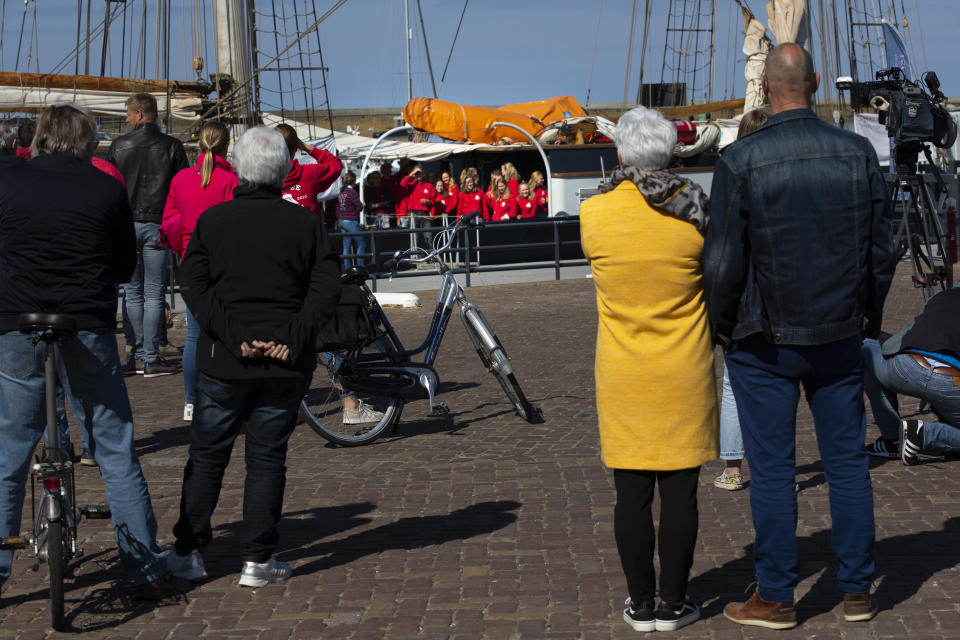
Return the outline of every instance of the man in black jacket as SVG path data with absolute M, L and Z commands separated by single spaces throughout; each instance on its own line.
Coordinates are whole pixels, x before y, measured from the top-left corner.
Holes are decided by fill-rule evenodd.
M 179 592 L 186 585 L 171 575 L 155 539 L 157 526 L 147 486 L 134 449 L 132 412 L 124 383 L 115 335 L 117 299 L 116 284 L 127 282 L 135 266 L 133 223 L 123 185 L 90 164 L 97 127 L 89 115 L 71 106 L 48 107 L 39 119 L 33 146 L 37 155 L 30 161 L 0 172 L 0 458 L 0 536 L 19 536 L 25 485 L 31 456 L 44 430 L 44 344 L 31 345 L 31 336 L 19 333 L 19 315 L 26 312 L 67 314 L 77 321 L 78 334 L 65 338 L 57 349 L 58 372 L 78 424 L 86 433 L 105 486 L 122 562 L 144 597 L 155 598 Z M 0 551 L 0 585 L 10 574 L 11 550 Z
M 135 338 L 134 366 L 142 365 L 145 378 L 177 373 L 178 367 L 159 358 L 159 345 L 164 319 L 163 288 L 165 267 L 170 253 L 161 246 L 159 229 L 170 183 L 175 173 L 189 165 L 182 143 L 171 136 L 162 133 L 156 123 L 158 113 L 156 99 L 148 93 L 136 93 L 126 101 L 127 121 L 133 131 L 114 140 L 108 151 L 106 159 L 118 168 L 125 180 L 136 231 L 137 265 L 131 281 L 125 288 L 125 307 Z
M 186 301 L 202 330 L 197 347 L 198 391 L 191 430 L 189 458 L 184 474 L 179 520 L 175 527 L 176 545 L 169 557 L 170 568 L 179 576 L 194 581 L 206 576 L 201 553 L 212 538 L 210 518 L 218 499 L 224 473 L 235 439 L 244 428 L 247 479 L 244 488 L 241 585 L 256 587 L 291 576 L 291 567 L 274 557 L 285 482 L 285 458 L 288 439 L 294 429 L 299 403 L 306 391 L 317 361 L 313 346 L 317 327 L 332 315 L 340 295 L 339 264 L 320 219 L 309 210 L 281 198 L 281 188 L 290 163 L 284 138 L 275 130 L 259 126 L 244 133 L 234 145 L 234 162 L 241 184 L 235 191 L 233 200 L 209 209 L 198 219 L 179 274 Z

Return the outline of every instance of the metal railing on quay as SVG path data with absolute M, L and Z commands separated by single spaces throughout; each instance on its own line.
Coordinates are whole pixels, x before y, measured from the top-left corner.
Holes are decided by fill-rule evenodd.
M 492 222 L 460 229 L 461 239 L 450 248 L 447 261 L 453 273 L 465 275 L 465 286 L 471 286 L 471 274 L 553 268 L 555 280 L 560 280 L 562 267 L 584 266 L 589 263 L 581 256 L 579 237 L 579 217 L 558 217 L 527 221 Z M 403 235 L 409 238 L 409 246 L 416 246 L 425 234 L 440 234 L 450 232 L 446 227 L 414 226 L 410 228 L 369 229 L 353 232 L 331 232 L 329 236 L 334 243 L 346 237 L 364 237 L 367 241 L 366 252 L 340 255 L 346 266 L 349 260 L 362 257 L 365 262 L 381 263 L 392 256 L 396 250 L 407 248 L 408 244 L 402 240 Z M 508 238 L 523 230 L 538 231 L 550 227 L 549 240 L 510 242 Z M 424 276 L 424 271 L 405 271 L 391 275 L 394 279 Z M 569 228 L 571 235 L 576 228 L 575 239 L 562 239 L 562 228 Z M 377 291 L 377 280 L 388 275 L 380 274 L 372 277 L 371 289 Z M 531 258 L 537 251 L 550 253 L 549 259 Z M 486 261 L 491 252 L 499 253 L 494 260 Z M 495 243 L 489 242 L 489 235 L 498 236 Z M 563 257 L 575 254 L 581 257 Z

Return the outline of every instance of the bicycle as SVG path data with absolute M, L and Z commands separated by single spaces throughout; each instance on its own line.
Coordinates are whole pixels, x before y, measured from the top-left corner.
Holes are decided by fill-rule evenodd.
M 33 529 L 31 533 L 15 537 L 0 538 L 0 548 L 29 550 L 34 560 L 32 570 L 36 572 L 43 561 L 48 565 L 51 626 L 56 630 L 62 630 L 64 625 L 64 579 L 69 562 L 84 553 L 79 544 L 77 528 L 80 518 L 102 519 L 111 518 L 110 510 L 101 506 L 76 507 L 76 486 L 74 478 L 75 455 L 71 443 L 62 437 L 62 410 L 58 406 L 59 383 L 56 366 L 55 345 L 77 333 L 77 323 L 72 317 L 58 314 L 25 313 L 19 317 L 19 331 L 31 335 L 31 343 L 35 346 L 41 342 L 45 343 L 45 408 L 46 424 L 44 441 L 31 469 L 31 500 Z M 43 487 L 38 503 L 36 492 L 38 482 Z
M 356 446 L 371 443 L 391 427 L 396 429 L 405 401 L 416 399 L 428 399 L 432 416 L 446 415 L 449 411 L 445 403 L 436 400 L 438 377 L 433 367 L 455 303 L 459 306 L 461 320 L 484 366 L 496 379 L 519 416 L 530 423 L 542 423 L 542 413 L 528 401 L 516 379 L 512 364 L 504 348 L 478 306 L 468 301 L 463 290 L 440 255 L 449 250 L 459 230 L 473 221 L 479 214 L 469 214 L 443 230 L 448 235 L 444 244 L 430 251 L 417 247 L 398 252 L 380 268 L 394 273 L 404 268 L 431 263 L 437 265 L 442 282 L 436 307 L 426 338 L 416 349 L 405 349 L 374 295 L 366 284 L 373 271 L 364 267 L 353 267 L 341 276 L 342 284 L 359 286 L 368 303 L 368 309 L 376 330 L 375 337 L 363 346 L 329 355 L 318 354 L 319 363 L 310 388 L 301 403 L 301 416 L 314 431 L 329 441 L 342 446 Z M 364 423 L 348 422 L 344 415 L 343 398 L 351 393 L 364 395 L 362 401 L 380 415 L 376 420 Z M 425 353 L 422 362 L 413 362 L 411 357 Z

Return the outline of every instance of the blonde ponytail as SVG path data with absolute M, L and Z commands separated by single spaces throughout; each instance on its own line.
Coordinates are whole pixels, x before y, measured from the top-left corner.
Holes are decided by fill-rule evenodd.
M 215 151 L 225 149 L 229 143 L 229 132 L 226 126 L 219 122 L 209 121 L 202 126 L 199 138 L 200 149 L 205 155 L 200 171 L 201 185 L 204 189 L 210 184 L 215 166 Z

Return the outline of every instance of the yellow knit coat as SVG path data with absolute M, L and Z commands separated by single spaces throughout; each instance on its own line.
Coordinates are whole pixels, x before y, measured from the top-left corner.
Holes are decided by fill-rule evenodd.
M 718 416 L 714 368 L 714 353 L 702 291 L 701 253 L 704 239 L 692 224 L 652 210 L 631 180 L 625 180 L 612 191 L 592 197 L 581 205 L 581 244 L 590 264 L 597 293 L 598 323 L 595 369 L 597 406 L 603 463 L 612 469 L 673 470 L 695 467 L 719 457 Z

